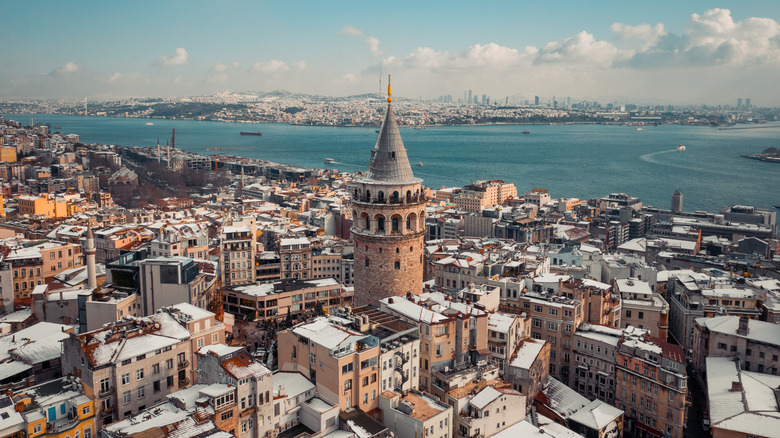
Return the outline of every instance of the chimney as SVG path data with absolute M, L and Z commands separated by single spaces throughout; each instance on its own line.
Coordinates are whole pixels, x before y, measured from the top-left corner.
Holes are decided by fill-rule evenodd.
M 745 317 L 740 317 L 739 320 L 739 324 L 737 332 L 737 334 L 743 336 L 747 336 L 749 332 L 749 326 L 748 328 L 749 320 L 749 319 Z
M 731 387 L 730 391 L 733 392 L 742 392 L 743 390 L 743 386 L 742 388 L 741 382 L 737 381 L 733 381 Z

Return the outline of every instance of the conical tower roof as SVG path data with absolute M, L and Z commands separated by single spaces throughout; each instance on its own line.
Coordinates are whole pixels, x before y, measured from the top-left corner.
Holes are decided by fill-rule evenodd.
M 380 182 L 394 184 L 419 183 L 423 180 L 414 177 L 392 108 L 392 98 L 388 97 L 388 108 L 376 144 L 372 151 L 365 179 L 374 182 Z M 388 84 L 388 95 L 390 95 L 390 88 Z

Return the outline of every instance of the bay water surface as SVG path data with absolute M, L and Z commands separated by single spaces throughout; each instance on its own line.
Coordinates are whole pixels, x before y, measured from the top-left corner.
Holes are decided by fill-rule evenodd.
M 669 209 L 672 192 L 677 188 L 684 194 L 684 209 L 716 211 L 727 205 L 744 204 L 767 208 L 780 204 L 780 164 L 742 158 L 739 154 L 758 153 L 769 147 L 780 147 L 780 126 L 760 129 L 719 130 L 711 127 L 671 125 L 637 127 L 622 125 L 489 125 L 485 126 L 439 126 L 422 129 L 400 129 L 415 176 L 423 178 L 427 187 L 461 186 L 480 179 L 498 179 L 515 183 L 520 194 L 535 187 L 548 189 L 554 198 L 566 196 L 582 198 L 601 197 L 618 191 L 641 197 L 645 204 Z M 32 115 L 9 115 L 5 118 L 24 122 L 31 116 L 35 122 L 49 123 L 61 132 L 78 134 L 83 143 L 115 144 L 125 146 L 155 146 L 158 140 L 164 145 L 172 130 L 176 130 L 176 148 L 208 155 L 207 147 L 244 147 L 240 149 L 225 149 L 223 153 L 312 168 L 334 168 L 349 172 L 366 169 L 371 150 L 375 144 L 378 128 L 301 126 L 271 123 L 253 124 L 151 119 L 89 117 L 40 114 Z M 263 136 L 240 136 L 240 131 L 259 131 Z M 324 165 L 324 158 L 333 158 L 336 164 Z M 685 145 L 686 151 L 676 151 L 679 144 Z

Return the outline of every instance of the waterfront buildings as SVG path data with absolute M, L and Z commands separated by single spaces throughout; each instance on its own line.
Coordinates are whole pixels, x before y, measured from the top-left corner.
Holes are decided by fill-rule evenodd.
M 749 319 L 745 317 L 727 315 L 708 318 L 700 318 L 696 319 L 693 347 L 693 367 L 700 372 L 706 371 L 706 362 L 709 357 L 722 356 L 731 356 L 739 358 L 741 370 L 777 375 L 780 364 L 780 325 Z

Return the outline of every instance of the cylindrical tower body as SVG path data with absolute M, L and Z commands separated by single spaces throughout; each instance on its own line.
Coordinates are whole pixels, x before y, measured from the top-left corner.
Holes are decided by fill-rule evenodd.
M 683 210 L 683 195 L 679 190 L 675 190 L 672 196 L 671 209 L 672 213 L 677 214 L 681 214 Z
M 379 299 L 394 296 L 401 296 L 409 293 L 418 294 L 422 291 L 423 273 L 423 253 L 425 229 L 425 200 L 420 183 L 401 186 L 387 186 L 359 182 L 354 185 L 352 203 L 353 226 L 351 230 L 354 242 L 355 275 L 354 279 L 355 305 L 378 304 Z

